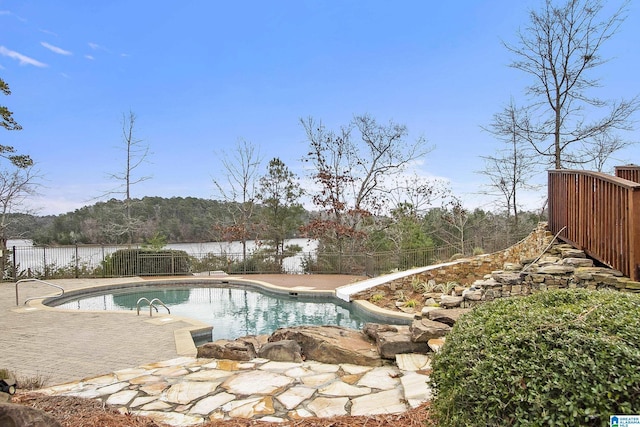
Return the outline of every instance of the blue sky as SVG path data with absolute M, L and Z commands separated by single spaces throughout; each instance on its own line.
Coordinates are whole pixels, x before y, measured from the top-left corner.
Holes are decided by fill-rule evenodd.
M 454 192 L 469 206 L 492 207 L 478 193 L 486 179 L 476 172 L 484 167 L 480 155 L 492 154 L 500 144 L 480 129 L 513 98 L 520 104 L 528 77 L 508 67 L 511 57 L 500 41 L 515 42 L 517 29 L 528 24 L 527 10 L 542 3 L 536 0 L 500 0 L 441 2 L 410 0 L 393 2 L 376 0 L 322 1 L 290 0 L 276 1 L 92 1 L 0 0 L 0 76 L 11 86 L 12 96 L 0 98 L 24 129 L 19 132 L 0 132 L 0 144 L 13 145 L 33 157 L 43 177 L 40 196 L 29 202 L 42 214 L 64 213 L 95 202 L 98 197 L 119 184 L 108 177 L 124 169 L 121 134 L 123 113 L 136 113 L 136 136 L 150 147 L 149 162 L 135 173 L 153 178 L 132 187 L 132 196 L 193 197 L 215 198 L 214 178 L 221 179 L 220 154 L 231 151 L 240 137 L 258 146 L 265 161 L 278 156 L 298 175 L 305 176 L 301 160 L 309 148 L 298 119 L 312 116 L 333 129 L 349 122 L 354 115 L 367 113 L 384 123 L 390 120 L 407 125 L 411 139 L 423 135 L 435 148 L 420 166 L 420 175 L 447 178 Z M 631 3 L 628 19 L 602 52 L 613 60 L 598 70 L 607 98 L 629 97 L 640 93 L 639 78 L 640 7 Z M 622 161 L 640 163 L 638 145 L 617 155 Z M 543 192 L 526 197 L 531 208 L 541 207 Z M 630 137 L 640 141 L 637 130 Z

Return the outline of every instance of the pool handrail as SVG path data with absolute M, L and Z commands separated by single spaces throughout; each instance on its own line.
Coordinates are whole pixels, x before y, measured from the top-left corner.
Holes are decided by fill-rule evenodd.
M 18 285 L 22 283 L 29 282 L 37 282 L 51 286 L 61 290 L 61 294 L 55 295 L 56 297 L 64 295 L 64 288 L 61 286 L 39 279 L 35 278 L 28 278 L 26 279 L 22 279 L 18 280 L 15 284 L 16 302 L 16 306 L 19 306 L 19 300 Z M 32 297 L 25 300 L 24 304 L 27 304 L 29 301 L 44 298 L 42 297 Z
M 156 308 L 156 312 L 158 312 L 158 308 L 157 307 L 154 303 L 158 303 L 158 304 L 163 306 L 168 312 L 170 315 L 170 309 L 158 298 L 154 298 L 151 300 L 145 297 L 140 297 L 142 298 L 139 298 L 136 304 L 137 315 L 139 316 L 140 310 L 140 306 L 141 302 L 146 302 L 149 306 L 150 317 L 152 317 L 152 309 Z

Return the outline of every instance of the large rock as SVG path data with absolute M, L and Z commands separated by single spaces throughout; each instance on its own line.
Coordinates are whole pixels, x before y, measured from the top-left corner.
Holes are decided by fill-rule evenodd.
M 429 340 L 435 338 L 439 338 L 444 336 L 453 329 L 447 324 L 423 318 L 423 319 L 415 319 L 410 327 L 411 337 L 411 341 L 418 343 L 428 343 Z
M 566 274 L 570 274 L 574 272 L 575 268 L 571 266 L 561 265 L 548 265 L 539 268 L 537 272 L 540 274 L 561 275 Z
M 458 320 L 461 316 L 471 311 L 471 309 L 454 308 L 452 309 L 439 309 L 428 312 L 426 317 L 430 320 L 446 324 L 452 327 Z
M 578 258 L 568 257 L 570 258 L 565 258 L 562 260 L 562 264 L 571 266 L 576 267 L 593 267 L 594 265 L 593 261 L 589 258 L 584 258 L 576 257 Z
M 563 248 L 559 248 L 562 258 L 586 258 L 586 255 L 584 251 L 571 247 L 565 248 L 567 247 L 561 247 Z
M 287 340 L 295 340 L 300 346 L 304 357 L 308 360 L 314 360 L 320 362 L 334 364 L 353 364 L 365 366 L 381 366 L 384 362 L 376 350 L 374 343 L 367 339 L 365 335 L 361 332 L 346 328 L 335 326 L 299 326 L 301 327 L 281 328 L 275 331 L 268 340 L 272 342 Z
M 236 338 L 235 342 L 237 341 L 252 345 L 256 353 L 259 353 L 261 347 L 268 343 L 269 335 L 249 335 L 244 337 Z
M 520 273 L 506 272 L 498 271 L 492 273 L 492 278 L 497 282 L 501 284 L 506 284 L 510 285 L 517 284 L 521 283 L 521 277 Z
M 410 326 L 384 325 L 372 323 L 366 323 L 363 329 L 364 333 L 375 341 L 378 352 L 383 359 L 395 359 L 397 354 L 416 353 L 429 353 L 429 348 L 426 342 L 414 342 L 411 338 Z
M 201 345 L 197 350 L 197 357 L 202 358 L 225 359 L 241 361 L 248 361 L 257 357 L 256 351 L 254 346 L 252 343 L 240 340 L 231 341 L 227 340 L 219 340 Z
M 303 362 L 301 346 L 296 341 L 290 340 L 281 340 L 283 341 L 269 342 L 262 346 L 258 352 L 259 357 L 281 362 Z
M 443 295 L 440 300 L 440 304 L 442 307 L 449 308 L 460 307 L 461 304 L 464 300 L 464 298 L 460 296 L 453 296 Z
M 61 427 L 61 424 L 51 416 L 40 410 L 21 405 L 6 403 L 0 403 L 0 426 L 5 427 L 20 427 L 24 426 L 35 427 Z

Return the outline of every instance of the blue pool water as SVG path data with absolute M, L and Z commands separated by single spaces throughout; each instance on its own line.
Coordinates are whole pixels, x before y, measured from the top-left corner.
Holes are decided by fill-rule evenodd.
M 213 326 L 213 339 L 233 339 L 248 335 L 270 334 L 278 328 L 305 325 L 334 325 L 357 329 L 361 329 L 365 322 L 380 322 L 366 313 L 354 310 L 352 305 L 336 298 L 278 295 L 247 288 L 225 285 L 225 287 L 215 286 L 180 287 L 151 287 L 122 289 L 99 294 L 93 293 L 70 300 L 50 303 L 59 308 L 85 310 L 136 310 L 137 301 L 144 296 L 149 300 L 158 298 L 171 310 L 171 314 L 192 318 Z M 141 307 L 140 315 L 149 316 L 149 306 L 144 303 Z M 159 305 L 159 313 L 166 313 L 165 309 Z

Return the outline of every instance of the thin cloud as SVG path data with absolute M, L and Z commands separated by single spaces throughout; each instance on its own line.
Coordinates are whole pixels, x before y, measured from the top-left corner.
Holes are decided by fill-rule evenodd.
M 89 60 L 94 60 L 95 58 L 91 55 L 87 55 L 89 54 L 83 56 L 85 57 L 85 58 Z
M 45 34 L 50 35 L 57 37 L 58 37 L 58 34 L 54 32 L 48 30 L 42 29 L 39 30 L 39 31 Z
M 88 46 L 93 50 L 100 50 L 104 51 L 109 52 L 107 48 L 96 43 L 90 42 L 89 41 Z
M 46 42 L 41 42 L 41 45 L 47 49 L 57 54 L 64 55 L 69 56 L 67 55 L 72 55 L 72 52 L 68 51 L 56 46 L 50 44 Z
M 0 10 L 0 16 L 12 16 L 22 22 L 27 22 L 26 19 L 19 17 L 21 16 L 16 15 L 12 12 L 8 10 Z
M 8 57 L 12 59 L 18 60 L 20 65 L 31 65 L 42 68 L 44 67 L 48 67 L 48 65 L 19 53 L 11 50 L 3 46 L 0 46 L 0 55 Z

